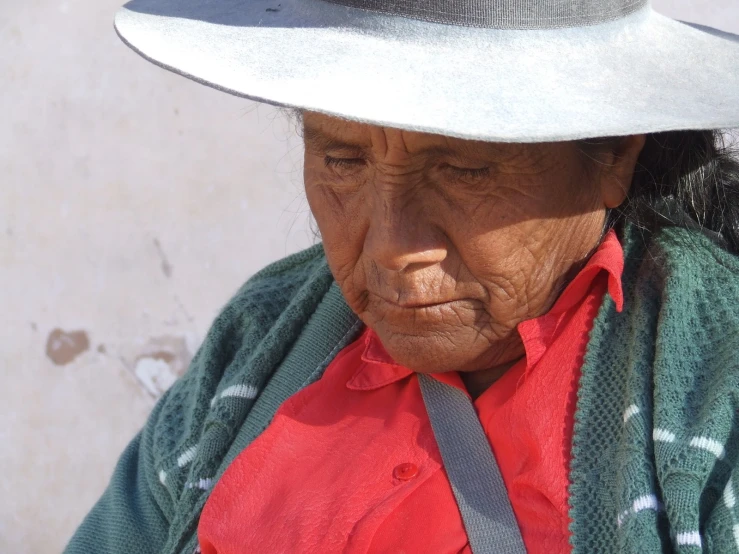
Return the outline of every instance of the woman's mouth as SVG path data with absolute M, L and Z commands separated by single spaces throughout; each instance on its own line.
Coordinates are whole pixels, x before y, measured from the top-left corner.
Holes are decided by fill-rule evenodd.
M 373 294 L 380 303 L 388 305 L 396 309 L 407 310 L 419 310 L 435 308 L 441 308 L 449 306 L 470 307 L 477 302 L 473 300 L 464 298 L 434 299 L 425 299 L 418 296 L 410 295 L 399 295 L 394 299 L 387 298 L 386 296 Z

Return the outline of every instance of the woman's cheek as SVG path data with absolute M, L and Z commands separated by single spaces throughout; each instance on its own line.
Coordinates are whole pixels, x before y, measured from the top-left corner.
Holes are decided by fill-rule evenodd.
M 355 313 L 360 313 L 364 311 L 368 300 L 366 276 L 361 260 L 361 252 L 359 258 L 354 251 L 348 249 L 343 245 L 328 245 L 324 240 L 324 247 L 329 267 L 336 282 L 340 288 L 345 299 Z
M 344 209 L 327 209 L 324 201 L 316 202 L 324 209 L 312 210 L 320 231 L 325 254 L 331 271 L 350 305 L 356 309 L 366 295 L 366 282 L 364 269 L 362 265 L 362 255 L 364 240 L 361 223 Z

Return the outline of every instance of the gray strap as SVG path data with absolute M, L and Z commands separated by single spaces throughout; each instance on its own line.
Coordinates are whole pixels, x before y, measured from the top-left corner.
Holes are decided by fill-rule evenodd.
M 435 436 L 464 524 L 473 554 L 522 553 L 526 551 L 497 463 L 471 400 L 463 391 L 423 374 L 418 374 L 422 394 Z

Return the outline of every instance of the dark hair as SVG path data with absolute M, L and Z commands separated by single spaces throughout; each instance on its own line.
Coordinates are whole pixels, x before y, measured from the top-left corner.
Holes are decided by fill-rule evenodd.
M 703 131 L 678 131 L 649 134 L 637 163 L 630 191 L 624 204 L 609 214 L 609 225 L 619 226 L 628 221 L 651 232 L 670 225 L 698 229 L 707 234 L 728 251 L 739 254 L 739 162 L 731 147 L 727 145 L 727 136 L 719 130 Z M 621 139 L 614 137 L 579 141 L 585 154 L 613 146 Z

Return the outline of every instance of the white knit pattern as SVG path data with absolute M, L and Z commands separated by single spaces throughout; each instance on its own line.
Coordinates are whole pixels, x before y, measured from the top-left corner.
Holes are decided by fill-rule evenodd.
M 189 448 L 180 455 L 177 459 L 177 465 L 181 468 L 185 466 L 191 462 L 195 457 L 197 453 L 197 445 Z
M 693 546 L 702 547 L 702 540 L 699 531 L 695 530 L 695 531 L 682 532 L 677 534 L 676 539 L 677 544 L 681 546 Z
M 653 440 L 661 442 L 674 442 L 676 438 L 675 434 L 668 430 L 661 428 L 655 428 L 653 431 Z
M 723 493 L 723 497 L 725 505 L 729 510 L 733 509 L 736 503 L 735 495 L 733 489 L 733 483 L 731 477 L 728 481 Z
M 214 483 L 214 478 L 201 478 L 196 481 L 186 483 L 185 487 L 189 489 L 196 488 L 204 490 L 209 490 Z
M 214 397 L 211 401 L 211 407 L 213 407 L 218 400 L 225 398 L 234 397 L 248 399 L 252 399 L 257 396 L 258 390 L 256 386 L 244 384 L 240 384 L 234 385 L 228 387 Z
M 631 507 L 619 514 L 617 522 L 619 527 L 621 527 L 627 517 L 637 514 L 642 511 L 646 510 L 661 511 L 663 510 L 663 506 L 659 501 L 655 494 L 647 494 L 649 495 L 644 495 L 634 500 Z
M 628 406 L 624 412 L 623 419 L 625 425 L 632 417 L 640 412 L 639 408 L 636 404 L 632 404 Z
M 164 470 L 160 470 L 158 474 L 159 480 L 163 486 L 166 482 L 167 474 Z
M 733 481 L 730 477 L 722 495 L 724 504 L 731 514 L 732 520 L 734 521 L 733 530 L 733 536 L 737 547 L 739 550 L 739 527 L 734 509 L 736 505 L 736 497 L 733 488 Z
M 702 449 L 710 452 L 720 459 L 724 458 L 724 447 L 722 443 L 710 438 L 702 436 L 692 437 L 690 444 L 691 447 Z

